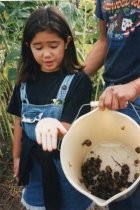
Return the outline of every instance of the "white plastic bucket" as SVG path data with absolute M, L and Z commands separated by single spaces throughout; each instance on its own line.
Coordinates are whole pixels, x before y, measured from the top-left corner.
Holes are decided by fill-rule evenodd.
M 81 175 L 81 166 L 88 156 L 89 157 L 92 151 L 99 154 L 102 160 L 102 169 L 105 165 L 109 165 L 113 168 L 119 170 L 119 165 L 118 167 L 112 157 L 121 164 L 126 163 L 130 166 L 130 178 L 131 180 L 135 172 L 138 172 L 140 175 L 140 165 L 134 166 L 134 160 L 138 159 L 140 163 L 140 153 L 135 152 L 135 148 L 140 147 L 140 126 L 132 119 L 126 115 L 125 115 L 116 111 L 105 110 L 101 112 L 98 108 L 82 116 L 74 122 L 69 130 L 63 139 L 61 146 L 60 156 L 63 170 L 69 182 L 80 192 L 95 202 L 98 206 L 105 206 L 114 201 L 126 198 L 135 190 L 137 186 L 140 181 L 140 176 L 136 180 L 130 187 L 108 199 L 109 200 L 104 200 L 100 198 L 93 195 L 88 191 L 83 183 L 81 183 L 82 176 Z M 90 140 L 92 144 L 89 146 L 83 145 L 83 143 L 86 139 Z

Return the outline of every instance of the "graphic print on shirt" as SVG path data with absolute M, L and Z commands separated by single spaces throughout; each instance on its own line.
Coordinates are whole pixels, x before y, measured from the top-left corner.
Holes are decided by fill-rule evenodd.
M 117 41 L 118 42 L 114 45 L 123 45 L 123 43 L 127 38 L 132 33 L 135 31 L 136 27 L 140 27 L 140 0 L 105 0 L 101 3 L 103 3 L 103 12 L 106 23 L 107 21 L 108 32 L 108 36 L 109 40 L 111 40 L 115 42 Z

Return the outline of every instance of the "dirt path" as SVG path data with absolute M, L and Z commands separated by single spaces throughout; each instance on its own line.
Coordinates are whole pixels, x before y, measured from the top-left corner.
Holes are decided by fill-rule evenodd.
M 15 178 L 13 178 L 13 172 L 12 168 L 13 168 L 12 160 L 9 158 L 5 156 L 6 157 L 0 157 L 0 210 L 24 210 L 24 209 L 20 202 L 21 196 L 21 192 L 22 188 L 18 186 L 17 185 Z
M 21 187 L 19 187 L 16 185 L 16 181 L 14 180 L 8 180 L 1 182 L 0 183 L 0 210 L 24 210 L 24 209 L 20 202 L 21 194 Z

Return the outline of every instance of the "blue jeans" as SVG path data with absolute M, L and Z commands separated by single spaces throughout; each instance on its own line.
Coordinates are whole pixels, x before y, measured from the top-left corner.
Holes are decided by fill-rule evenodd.
M 140 183 L 139 185 L 131 196 L 124 200 L 116 202 L 113 202 L 113 203 L 109 205 L 109 210 L 140 210 Z M 122 113 L 126 114 L 131 117 L 140 125 L 140 96 L 133 102 L 132 101 L 132 106 L 130 102 L 128 106 L 126 109 L 118 110 Z M 135 108 L 136 112 L 134 110 Z M 134 105 L 134 109 L 133 107 Z M 137 111 L 137 115 L 136 113 Z M 139 114 L 139 118 L 138 116 Z
M 120 112 L 125 114 L 131 117 L 132 118 L 140 125 L 140 95 L 135 101 L 131 102 L 130 101 L 127 107 L 127 108 L 119 110 Z
M 140 183 L 139 185 L 132 195 L 126 199 L 118 202 L 115 202 L 109 205 L 109 210 L 140 210 Z

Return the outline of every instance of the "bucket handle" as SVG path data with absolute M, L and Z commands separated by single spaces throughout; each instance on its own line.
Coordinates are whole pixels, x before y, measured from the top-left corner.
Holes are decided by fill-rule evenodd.
M 81 106 L 75 119 L 75 121 L 78 117 L 81 110 L 84 106 L 90 105 L 91 109 L 94 109 L 98 107 L 99 101 L 91 101 L 90 104 L 85 104 Z M 136 109 L 135 108 L 133 104 L 134 103 L 128 102 L 127 101 L 127 105 L 130 104 L 131 105 L 139 120 L 140 120 L 140 116 Z
M 91 101 L 91 102 L 87 104 L 83 104 L 79 109 L 77 114 L 74 120 L 72 121 L 74 121 L 78 118 L 80 113 L 83 108 L 83 107 L 88 106 L 90 106 L 92 110 L 93 109 L 94 109 L 98 107 L 98 105 L 99 101 Z M 57 150 L 60 151 L 61 149 L 61 147 L 62 139 L 59 139 L 57 146 Z
M 135 108 L 133 104 L 134 103 L 129 102 L 136 114 L 139 120 L 140 120 L 140 116 L 136 109 Z
M 80 113 L 83 108 L 83 107 L 88 106 L 90 106 L 92 110 L 93 109 L 94 109 L 98 107 L 99 101 L 91 101 L 91 102 L 87 104 L 83 104 L 80 108 L 74 120 L 74 121 L 78 118 Z
M 91 102 L 87 104 L 83 104 L 80 108 L 74 120 L 75 121 L 78 117 L 80 113 L 83 108 L 83 107 L 88 106 L 90 106 L 92 110 L 98 107 L 99 101 L 91 101 Z M 130 102 L 126 103 L 128 104 L 129 103 L 132 107 L 136 114 L 139 120 L 140 120 L 140 115 L 139 114 L 132 103 Z M 61 138 L 58 142 L 57 149 L 58 150 L 60 151 L 62 139 Z

